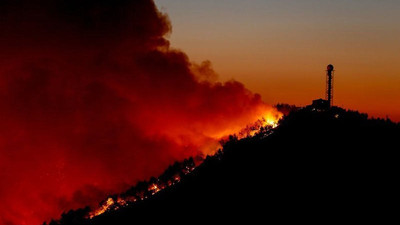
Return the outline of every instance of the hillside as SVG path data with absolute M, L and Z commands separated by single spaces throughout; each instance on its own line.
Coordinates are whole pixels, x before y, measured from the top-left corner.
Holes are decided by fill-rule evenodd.
M 292 112 L 282 120 L 279 127 L 273 130 L 266 129 L 258 135 L 240 140 L 233 137 L 225 143 L 222 153 L 206 159 L 203 164 L 181 179 L 177 184 L 163 190 L 145 200 L 114 211 L 107 212 L 90 220 L 84 218 L 89 209 L 72 211 L 64 215 L 60 221 L 50 223 L 63 225 L 78 224 L 102 225 L 142 224 L 140 221 L 183 224 L 201 221 L 214 222 L 219 221 L 223 222 L 244 220 L 250 224 L 261 222 L 303 222 L 312 223 L 377 221 L 381 222 L 394 216 L 398 189 L 398 158 L 400 131 L 400 125 L 387 120 L 369 119 L 367 115 L 336 108 L 320 112 L 309 107 Z

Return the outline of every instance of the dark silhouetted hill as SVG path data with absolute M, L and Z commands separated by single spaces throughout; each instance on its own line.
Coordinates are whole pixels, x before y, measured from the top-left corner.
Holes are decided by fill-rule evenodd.
M 233 137 L 225 143 L 222 152 L 213 157 L 208 157 L 202 165 L 186 176 L 178 183 L 145 200 L 119 210 L 106 213 L 91 220 L 83 219 L 87 209 L 68 212 L 57 224 L 69 225 L 74 224 L 111 225 L 157 223 L 189 224 L 199 222 L 236 222 L 248 224 L 269 223 L 312 223 L 325 224 L 329 222 L 344 223 L 377 222 L 384 223 L 397 215 L 398 196 L 399 188 L 398 181 L 400 126 L 388 120 L 368 119 L 367 115 L 336 108 L 320 112 L 309 107 L 294 111 L 284 118 L 276 130 L 266 129 L 258 135 L 240 140 Z

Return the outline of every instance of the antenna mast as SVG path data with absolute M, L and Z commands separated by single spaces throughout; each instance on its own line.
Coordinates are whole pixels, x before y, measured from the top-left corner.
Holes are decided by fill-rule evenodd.
M 326 94 L 326 98 L 329 104 L 329 107 L 332 107 L 333 103 L 333 84 L 334 70 L 334 66 L 330 64 L 327 67 L 327 77 Z

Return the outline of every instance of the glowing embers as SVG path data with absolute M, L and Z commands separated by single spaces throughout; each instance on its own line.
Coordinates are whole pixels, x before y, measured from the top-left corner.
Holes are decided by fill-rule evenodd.
M 271 126 L 272 128 L 276 128 L 278 125 L 279 119 L 282 117 L 278 116 L 277 117 L 269 116 L 265 116 L 267 117 L 263 117 L 262 121 L 263 123 L 263 127 L 267 126 Z
M 115 203 L 113 199 L 114 198 L 109 198 L 104 202 L 106 203 L 101 204 L 100 208 L 99 208 L 96 210 L 95 210 L 89 214 L 89 218 L 91 219 L 104 213 L 109 210 L 110 210 L 110 209 Z
M 99 208 L 89 213 L 88 218 L 92 219 L 95 217 L 110 211 L 114 211 L 120 209 L 121 207 L 125 207 L 138 201 L 142 201 L 153 196 L 167 188 L 179 183 L 183 177 L 189 174 L 195 170 L 196 166 L 201 164 L 204 159 L 202 158 L 195 159 L 191 158 L 178 163 L 178 162 L 171 166 L 158 178 L 152 178 L 147 182 L 141 182 L 139 183 L 124 194 L 120 195 L 117 197 L 110 197 L 101 204 Z M 262 133 L 267 135 L 271 134 L 278 125 L 278 123 L 282 115 L 278 113 L 273 114 L 273 113 L 269 111 L 253 124 L 249 125 L 235 136 L 239 139 L 253 136 L 259 133 Z M 221 150 L 215 154 L 220 154 Z
M 162 183 L 160 184 L 159 184 L 154 183 L 150 185 L 148 189 L 148 190 L 151 194 L 152 195 L 153 195 L 161 191 L 161 190 L 165 189 L 166 185 Z
M 116 197 L 109 197 L 106 201 L 102 202 L 98 208 L 90 212 L 87 216 L 90 220 L 107 212 L 114 211 L 127 206 L 136 202 L 145 200 L 155 195 L 165 189 L 165 188 L 173 186 L 181 181 L 181 177 L 189 174 L 195 170 L 195 164 L 193 159 L 183 161 L 182 163 L 177 163 L 169 168 L 170 169 L 169 173 L 165 173 L 157 179 L 153 178 L 148 182 L 142 182 L 138 183 L 136 187 L 134 187 L 130 190 L 124 194 L 120 195 Z
M 248 137 L 252 137 L 261 132 L 266 130 L 270 130 L 271 131 L 279 125 L 279 120 L 284 116 L 280 113 L 273 113 L 270 111 L 268 111 L 259 119 L 254 123 L 241 130 L 238 134 L 235 134 L 239 140 Z

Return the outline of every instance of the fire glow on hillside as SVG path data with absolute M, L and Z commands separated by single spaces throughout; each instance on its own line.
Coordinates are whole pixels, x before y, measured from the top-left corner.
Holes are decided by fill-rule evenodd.
M 197 165 L 193 163 L 184 162 L 180 171 L 168 179 L 165 183 L 159 179 L 148 184 L 147 190 L 143 191 L 139 191 L 135 193 L 128 196 L 109 197 L 108 199 L 101 204 L 98 208 L 91 211 L 88 216 L 89 219 L 92 219 L 103 214 L 107 212 L 114 211 L 127 206 L 133 204 L 138 201 L 142 201 L 175 184 L 180 182 L 182 176 L 188 175 L 195 170 Z M 269 111 L 266 115 L 253 124 L 247 127 L 240 132 L 232 135 L 237 136 L 239 140 L 245 137 L 253 136 L 261 131 L 262 128 L 273 129 L 277 127 L 281 114 L 272 115 Z
M 158 11 L 152 0 L 119 1 L 97 0 L 39 1 L 23 0 L 19 1 L 3 0 L 1 4 L 0 25 L 0 34 L 0 174 L 1 224 L 33 225 L 59 217 L 63 212 L 89 205 L 95 205 L 111 193 L 119 193 L 138 182 L 160 173 L 172 163 L 202 154 L 207 155 L 215 153 L 220 147 L 219 141 L 231 134 L 240 133 L 243 128 L 259 119 L 259 125 L 274 124 L 279 115 L 275 109 L 265 104 L 258 94 L 254 94 L 237 81 L 219 82 L 209 63 L 197 65 L 191 62 L 184 52 L 171 48 L 166 37 L 171 31 L 171 24 L 166 15 Z M 118 203 L 118 199 L 106 201 L 104 210 Z M 152 192 L 163 189 L 158 183 Z

